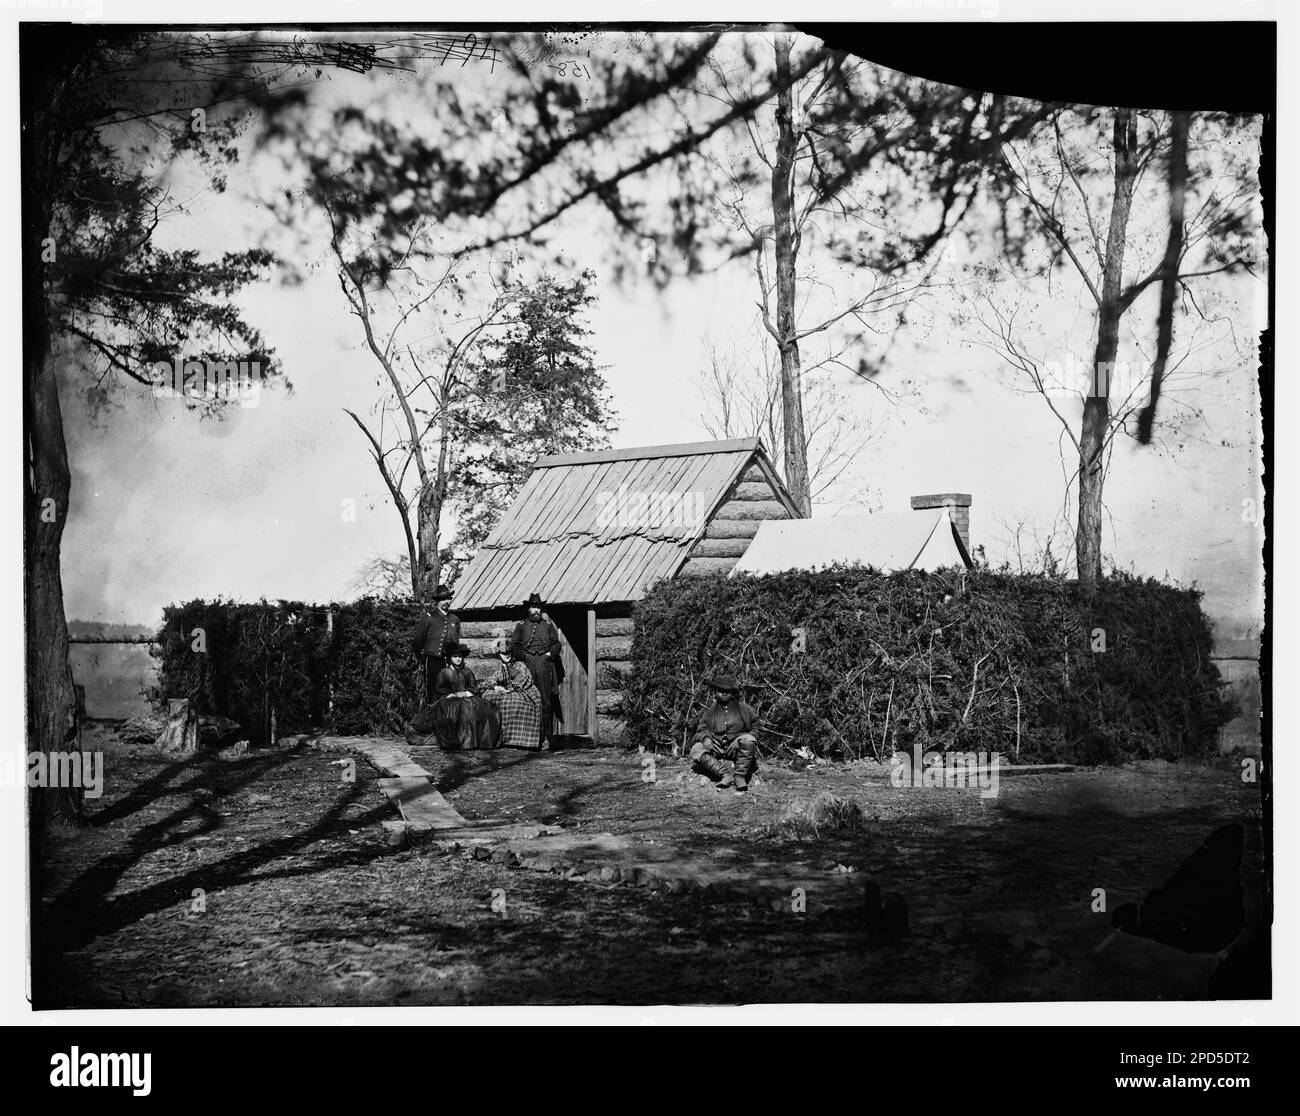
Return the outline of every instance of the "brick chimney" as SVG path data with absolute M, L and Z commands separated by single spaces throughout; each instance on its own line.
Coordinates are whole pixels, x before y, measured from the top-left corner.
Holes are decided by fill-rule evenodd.
M 911 506 L 913 510 L 940 510 L 946 507 L 968 553 L 970 552 L 969 520 L 969 511 L 972 500 L 971 495 L 966 493 L 938 493 L 911 497 Z

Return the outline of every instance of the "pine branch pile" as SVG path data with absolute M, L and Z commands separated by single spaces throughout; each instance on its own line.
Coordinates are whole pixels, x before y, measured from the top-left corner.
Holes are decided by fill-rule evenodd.
M 887 760 L 894 751 L 999 751 L 1007 762 L 1113 763 L 1146 758 L 1178 759 L 1214 753 L 1218 730 L 1235 712 L 1210 657 L 1211 636 L 1198 591 L 1119 574 L 1106 581 L 1092 602 L 1081 601 L 1073 582 L 987 571 L 911 571 L 888 575 L 856 567 L 759 577 L 683 578 L 659 584 L 637 607 L 632 672 L 624 690 L 632 744 L 687 743 L 710 696 L 704 681 L 714 672 L 738 675 L 761 716 L 761 739 L 768 754 L 806 749 L 830 758 Z

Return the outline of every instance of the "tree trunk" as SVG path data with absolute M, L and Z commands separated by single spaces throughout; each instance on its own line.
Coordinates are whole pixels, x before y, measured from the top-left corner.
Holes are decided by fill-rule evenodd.
M 421 602 L 432 603 L 440 574 L 440 523 L 442 504 L 435 485 L 430 484 L 421 489 L 417 504 L 417 527 L 419 554 L 419 570 L 416 583 L 416 596 Z
M 1115 185 L 1099 299 L 1097 336 L 1089 395 L 1084 405 L 1080 441 L 1078 523 L 1076 537 L 1076 558 L 1080 591 L 1086 596 L 1094 594 L 1102 576 L 1101 550 L 1106 442 L 1110 416 L 1109 397 L 1111 375 L 1118 350 L 1120 321 L 1123 313 L 1122 282 L 1125 245 L 1136 171 L 1137 125 L 1132 109 L 1117 109 L 1113 132 L 1114 172 Z
M 417 507 L 420 574 L 416 597 L 422 601 L 432 602 L 441 574 L 441 514 L 446 501 L 448 460 L 451 422 L 452 386 L 445 379 L 440 390 L 439 406 L 441 414 L 438 459 L 433 477 L 421 490 Z
M 55 72 L 43 72 L 22 89 L 22 154 L 28 171 L 23 192 L 22 260 L 24 476 L 23 536 L 25 585 L 24 612 L 28 751 L 60 752 L 79 736 L 61 579 L 61 542 L 68 509 L 70 474 L 52 347 L 52 308 L 47 289 L 46 238 L 52 236 L 51 181 L 59 141 L 45 128 L 56 94 Z M 42 864 L 37 848 L 40 836 L 48 823 L 81 819 L 81 788 L 32 788 L 29 797 L 33 889 L 37 888 Z
M 24 413 L 28 462 L 24 508 L 24 557 L 27 586 L 25 602 L 27 697 L 27 736 L 29 751 L 62 752 L 77 736 L 76 704 L 69 661 L 69 644 L 62 591 L 60 553 L 70 490 L 70 474 L 56 377 L 51 352 L 38 244 L 34 253 L 24 260 L 26 315 L 24 366 Z M 80 788 L 33 788 L 30 799 L 31 819 L 34 834 L 55 820 L 75 821 L 81 818 Z
M 1102 575 L 1101 545 L 1103 521 L 1104 446 L 1109 419 L 1108 398 L 1091 396 L 1085 400 L 1081 429 L 1080 448 L 1078 516 L 1076 538 L 1076 558 L 1079 586 L 1086 596 L 1094 594 Z
M 777 141 L 771 181 L 774 239 L 778 345 L 781 370 L 785 473 L 785 483 L 800 513 L 806 517 L 811 515 L 811 497 L 807 458 L 807 445 L 803 418 L 800 358 L 796 332 L 796 287 L 795 266 L 797 253 L 794 224 L 793 177 L 796 146 L 793 123 L 789 35 L 777 35 L 775 42 L 776 72 L 778 91 L 776 111 Z
M 418 600 L 421 596 L 421 588 L 419 554 L 416 537 L 411 530 L 409 516 L 409 508 L 398 508 L 402 519 L 408 554 L 408 562 L 412 593 L 413 597 Z
M 1147 403 L 1139 416 L 1138 440 L 1143 446 L 1150 443 L 1165 371 L 1172 342 L 1174 305 L 1176 296 L 1178 266 L 1183 249 L 1184 237 L 1183 228 L 1187 172 L 1187 149 L 1190 113 L 1176 110 L 1172 115 L 1168 177 L 1169 183 L 1169 230 L 1164 258 L 1157 332 L 1157 348 Z

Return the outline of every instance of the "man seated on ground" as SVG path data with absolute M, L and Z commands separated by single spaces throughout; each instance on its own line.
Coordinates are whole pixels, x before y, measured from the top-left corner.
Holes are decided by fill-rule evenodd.
M 707 682 L 714 695 L 714 703 L 703 712 L 690 754 L 694 770 L 724 786 L 732 786 L 736 793 L 745 793 L 756 770 L 758 741 L 752 730 L 759 719 L 756 710 L 741 700 L 741 687 L 732 676 L 718 675 Z M 732 761 L 732 771 L 728 770 L 727 760 Z

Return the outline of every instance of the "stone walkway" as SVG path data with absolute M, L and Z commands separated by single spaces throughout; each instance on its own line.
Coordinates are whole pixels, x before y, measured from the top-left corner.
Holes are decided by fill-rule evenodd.
M 560 833 L 559 827 L 467 820 L 447 801 L 434 784 L 432 773 L 412 760 L 408 753 L 391 739 L 370 737 L 354 738 L 323 738 L 318 741 L 319 746 L 341 748 L 360 752 L 382 777 L 378 782 L 382 791 L 399 810 L 401 821 L 384 822 L 386 843 L 399 846 L 427 838 L 439 843 L 491 844 L 510 838 L 528 838 Z

